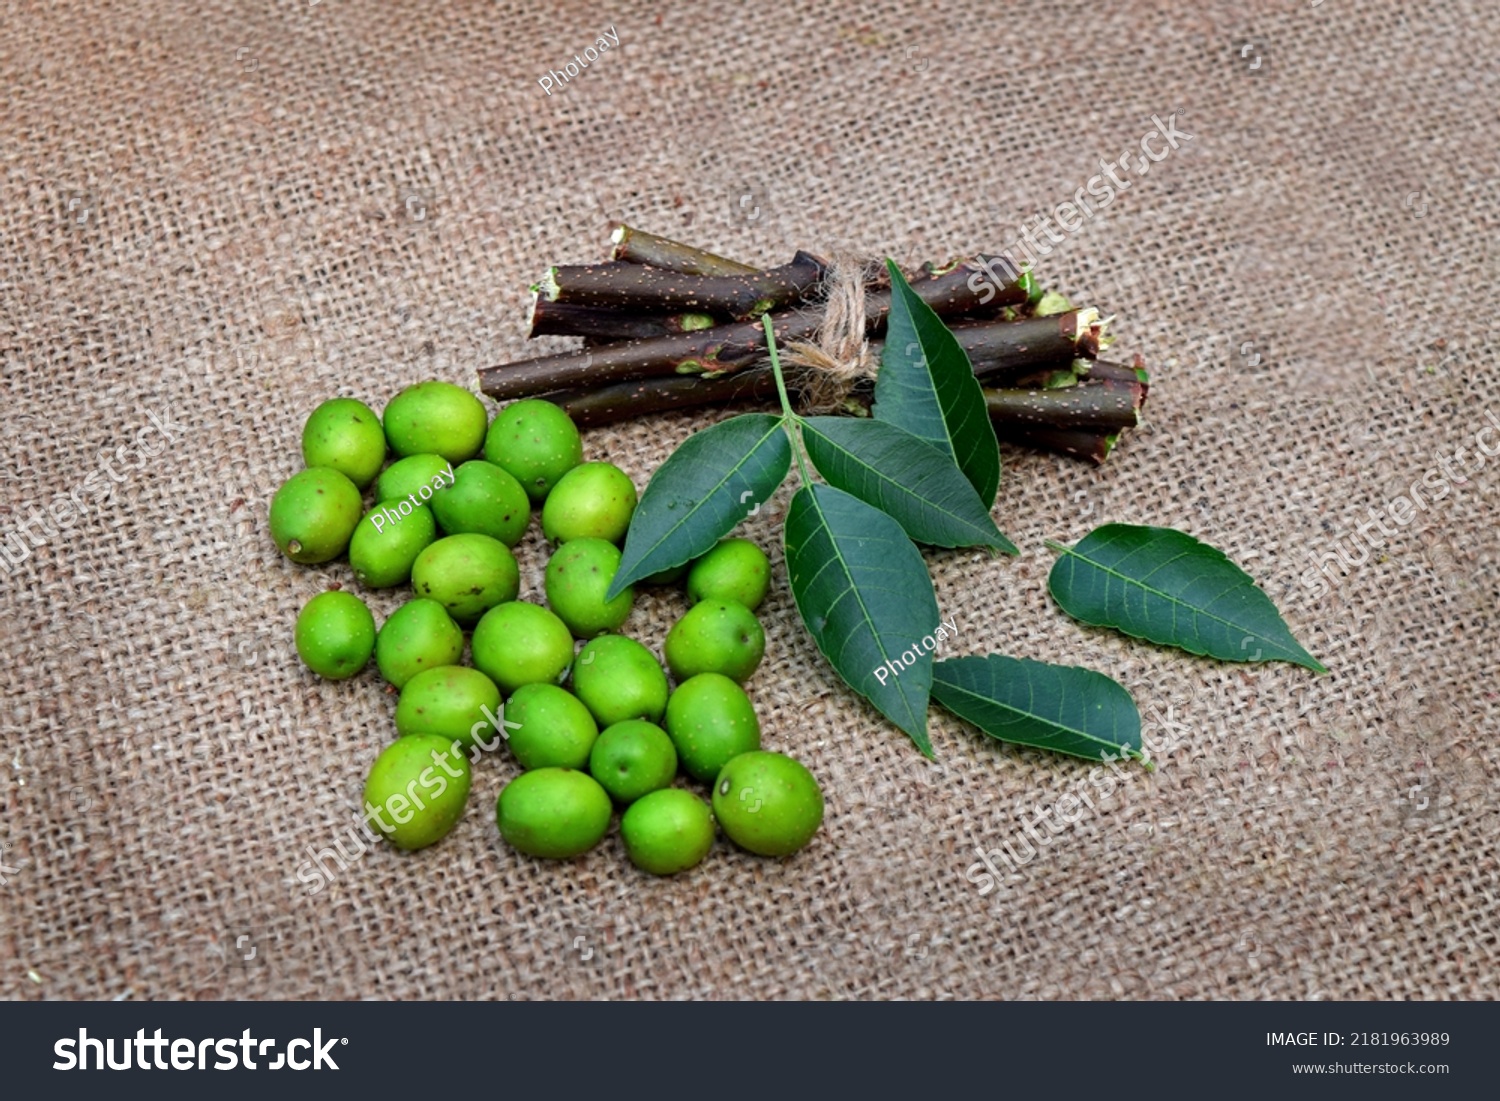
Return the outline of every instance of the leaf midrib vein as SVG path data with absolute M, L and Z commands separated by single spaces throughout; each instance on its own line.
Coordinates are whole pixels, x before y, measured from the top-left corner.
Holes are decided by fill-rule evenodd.
M 1078 552 L 1075 548 L 1064 548 L 1065 552 L 1128 585 L 1133 585 L 1168 602 L 1173 609 L 1173 627 L 1176 628 L 1176 607 L 1180 606 L 1192 612 L 1220 623 L 1227 627 L 1248 632 L 1258 639 L 1280 650 L 1284 648 L 1281 643 L 1269 636 L 1262 634 L 1258 628 L 1252 628 L 1217 615 L 1207 609 L 1199 608 L 1150 586 L 1141 581 L 1121 573 L 1105 564 Z M 1242 587 L 1246 582 L 1241 580 L 1212 599 L 1218 600 L 1226 593 Z M 1188 556 L 1188 551 L 1174 557 L 1171 561 Z
M 879 633 L 876 629 L 863 595 L 856 584 L 847 560 L 831 526 L 827 521 L 823 507 L 809 486 L 809 500 L 816 513 L 816 521 L 826 534 L 842 572 L 848 583 L 848 588 L 839 594 L 841 598 L 845 592 L 853 592 L 864 623 L 875 643 L 877 649 L 885 661 L 889 662 L 890 656 Z M 898 695 L 905 710 L 913 723 L 921 726 L 906 693 L 898 689 Z M 882 590 L 896 593 L 894 589 Z M 891 542 L 882 538 L 882 542 Z M 821 576 L 822 570 L 815 576 Z
M 661 538 L 654 542 L 642 555 L 638 562 L 644 562 L 712 502 L 717 493 L 756 456 L 767 440 L 782 430 L 779 420 L 755 442 L 742 459 L 727 471 L 724 476 L 705 493 L 700 500 L 687 511 L 678 522 L 665 530 Z M 746 481 L 754 481 L 747 477 Z
M 986 696 L 948 679 L 941 679 L 935 669 L 934 680 L 941 680 L 943 685 L 973 700 L 1039 723 L 1093 744 L 1118 748 L 1124 743 L 1110 741 L 1086 731 L 1078 730 L 1032 711 L 1024 711 L 1014 705 L 1001 702 L 992 695 Z M 1035 698 L 1035 687 L 1032 677 L 1027 673 L 1028 707 L 1032 706 Z M 1059 689 L 1060 704 L 1066 693 Z M 992 675 L 990 689 L 994 692 L 995 684 Z

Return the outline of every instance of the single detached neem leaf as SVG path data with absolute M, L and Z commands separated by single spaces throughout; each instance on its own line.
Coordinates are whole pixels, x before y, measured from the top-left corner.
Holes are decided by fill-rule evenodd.
M 966 352 L 930 306 L 914 293 L 894 262 L 886 260 L 892 283 L 892 298 L 881 365 L 874 389 L 873 418 L 905 429 L 949 455 L 976 490 L 986 511 L 993 506 L 1000 481 L 1001 465 L 997 440 L 988 416 L 983 393 Z
M 878 508 L 896 520 L 913 541 L 941 547 L 989 546 L 1013 555 L 1019 551 L 998 529 L 970 483 L 944 452 L 895 425 L 873 420 L 827 416 L 804 418 L 802 437 L 810 460 L 830 484 Z
M 892 517 L 839 489 L 821 484 L 804 485 L 794 496 L 784 525 L 784 544 L 790 583 L 801 616 L 816 644 L 845 682 L 909 735 L 924 755 L 933 755 L 925 730 L 934 655 L 919 644 L 939 627 L 939 614 L 930 577 L 919 552 Z
M 682 564 L 712 548 L 716 542 L 772 496 L 787 474 L 791 459 L 790 443 L 780 417 L 767 414 L 744 414 L 702 430 L 687 438 L 654 473 L 631 520 L 620 567 L 605 599 L 612 599 L 634 581 Z
M 1270 599 L 1255 584 L 1252 578 L 1220 551 L 1176 529 L 1110 523 L 1097 528 L 1072 548 L 1047 544 L 1062 553 L 1048 577 L 1051 594 L 1066 613 L 1088 624 L 1116 628 L 1129 635 L 1227 661 L 1250 662 L 1277 660 L 1288 661 L 1322 673 L 1327 671 L 1295 640 Z
M 1112 679 L 1093 670 L 994 655 L 946 659 L 935 664 L 932 697 L 938 704 L 999 740 L 1101 761 L 1143 757 L 1140 715 L 1128 691 Z

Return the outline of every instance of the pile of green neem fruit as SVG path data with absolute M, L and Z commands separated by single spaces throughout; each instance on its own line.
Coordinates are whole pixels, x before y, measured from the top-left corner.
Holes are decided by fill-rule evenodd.
M 378 631 L 366 603 L 348 591 L 325 591 L 308 602 L 296 620 L 296 647 L 309 668 L 330 680 L 354 677 L 374 655 L 380 674 L 401 692 L 394 719 L 398 738 L 373 762 L 365 790 L 366 816 L 398 849 L 417 850 L 446 836 L 466 808 L 474 761 L 504 740 L 525 771 L 501 790 L 495 811 L 500 835 L 512 847 L 531 856 L 567 859 L 588 851 L 605 836 L 615 806 L 622 806 L 621 833 L 629 859 L 646 872 L 666 875 L 692 868 L 710 851 L 717 824 L 734 843 L 753 853 L 782 857 L 803 848 L 822 823 L 824 799 L 812 774 L 790 756 L 762 751 L 758 717 L 742 686 L 760 664 L 766 639 L 754 612 L 766 595 L 771 569 L 765 553 L 748 539 L 725 539 L 699 559 L 651 582 L 685 582 L 690 608 L 667 634 L 662 647 L 673 682 L 644 644 L 617 633 L 634 605 L 632 588 L 606 602 L 638 496 L 626 473 L 606 462 L 584 462 L 580 433 L 565 412 L 545 400 L 519 400 L 490 420 L 479 398 L 454 384 L 431 380 L 405 389 L 388 403 L 383 418 L 354 398 L 329 399 L 310 415 L 301 438 L 306 468 L 279 488 L 270 507 L 270 531 L 280 551 L 297 563 L 319 564 L 346 554 L 357 580 L 372 589 L 411 585 L 415 593 Z M 532 506 L 540 506 L 543 535 L 555 546 L 545 570 L 545 605 L 518 600 L 520 572 L 513 552 L 530 522 Z M 712 786 L 712 807 L 691 791 L 672 785 L 679 772 Z M 374 505 L 366 511 L 361 493 L 374 484 Z M 471 665 L 462 665 L 466 631 L 470 632 Z

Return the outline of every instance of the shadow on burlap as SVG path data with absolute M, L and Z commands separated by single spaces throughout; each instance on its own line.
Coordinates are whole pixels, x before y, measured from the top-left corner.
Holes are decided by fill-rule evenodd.
M 1050 6 L 1042 19 L 976 4 L 827 6 L 766 16 L 741 4 L 564 6 L 541 17 L 480 5 L 281 3 L 259 13 L 220 3 L 26 6 L 7 15 L 0 41 L 9 105 L 0 115 L 0 540 L 70 490 L 85 508 L 2 575 L 0 990 L 8 998 L 698 997 L 1475 998 L 1497 993 L 1497 458 L 1448 487 L 1363 557 L 1351 533 L 1499 418 L 1489 301 L 1496 282 L 1498 18 L 1461 4 L 1409 16 L 1338 6 Z M 521 356 L 526 286 L 546 264 L 600 258 L 612 217 L 769 265 L 803 246 L 919 260 L 1006 245 L 1174 112 L 1184 139 L 1041 260 L 1042 280 L 1116 316 L 1117 358 L 1142 355 L 1155 376 L 1148 420 L 1102 469 L 1009 447 L 997 518 L 1023 555 L 928 552 L 942 613 L 959 621 L 955 653 L 1004 653 L 1089 666 L 1118 678 L 1139 702 L 1160 768 L 1128 771 L 1105 793 L 1087 764 L 1002 746 L 934 709 L 932 764 L 837 681 L 798 624 L 778 550 L 787 489 L 743 529 L 774 554 L 778 586 L 763 610 L 769 655 L 751 684 L 769 747 L 796 754 L 823 780 L 829 814 L 815 843 L 791 861 L 755 860 L 721 843 L 694 873 L 660 882 L 631 869 L 616 837 L 567 865 L 524 860 L 498 843 L 491 808 L 514 763 L 484 760 L 467 815 L 447 841 L 414 857 L 374 849 L 326 879 L 303 862 L 348 834 L 369 762 L 391 735 L 394 700 L 371 668 L 351 683 L 318 682 L 289 648 L 294 615 L 314 592 L 353 580 L 346 564 L 300 569 L 279 557 L 265 530 L 270 495 L 299 465 L 299 427 L 316 402 L 341 393 L 375 403 L 429 376 L 472 383 L 475 368 Z M 1104 519 L 1179 526 L 1222 548 L 1251 572 L 1330 671 L 1213 663 L 1072 623 L 1049 602 L 1045 538 L 1071 542 Z M 708 416 L 672 415 L 587 435 L 587 455 L 620 463 L 639 484 Z M 622 43 L 549 98 L 538 83 L 614 24 Z M 626 631 L 656 646 L 682 605 L 662 592 L 641 598 Z M 1028 855 L 1026 824 L 1082 791 L 1093 803 Z M 137 470 L 111 455 L 159 420 L 171 445 Z M 544 549 L 534 527 L 521 549 L 524 595 L 539 599 Z M 1016 855 L 985 892 L 978 851 Z M 1351 563 L 1318 575 L 1316 561 L 1342 547 Z M 370 597 L 379 619 L 403 596 Z

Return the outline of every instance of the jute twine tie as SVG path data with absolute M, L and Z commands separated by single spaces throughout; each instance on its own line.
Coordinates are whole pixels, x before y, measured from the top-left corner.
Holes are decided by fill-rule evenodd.
M 872 355 L 867 335 L 866 286 L 876 266 L 852 254 L 836 254 L 830 260 L 828 272 L 820 287 L 823 315 L 812 342 L 789 341 L 782 361 L 801 369 L 796 377 L 804 414 L 819 414 L 840 410 L 858 381 L 875 377 L 879 361 Z

